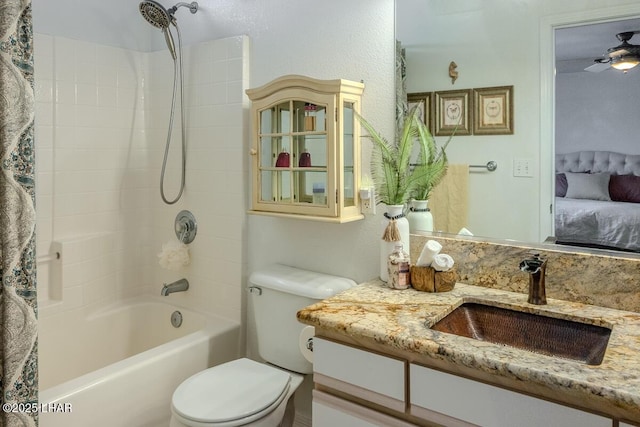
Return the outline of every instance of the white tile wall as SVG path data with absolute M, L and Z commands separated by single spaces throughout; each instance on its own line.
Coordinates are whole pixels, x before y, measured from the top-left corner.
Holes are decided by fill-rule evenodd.
M 167 51 L 143 53 L 37 33 L 35 43 L 36 89 L 37 231 L 39 256 L 62 250 L 62 261 L 39 264 L 39 298 L 45 311 L 54 312 L 146 293 L 159 294 L 162 284 L 186 276 L 191 284 L 190 292 L 169 297 L 189 306 L 241 321 L 241 285 L 246 265 L 243 255 L 248 170 L 245 122 L 248 106 L 244 92 L 248 85 L 248 39 L 241 37 L 212 41 L 185 48 L 185 120 L 188 145 L 186 187 L 183 197 L 176 205 L 166 206 L 160 200 L 158 186 L 169 116 L 173 78 L 173 64 Z M 196 215 L 199 227 L 197 239 L 191 246 L 192 264 L 180 272 L 169 272 L 158 267 L 157 256 L 163 242 L 174 238 L 173 219 L 181 209 L 189 209 Z M 180 121 L 178 102 L 164 190 L 170 199 L 177 194 L 179 181 Z

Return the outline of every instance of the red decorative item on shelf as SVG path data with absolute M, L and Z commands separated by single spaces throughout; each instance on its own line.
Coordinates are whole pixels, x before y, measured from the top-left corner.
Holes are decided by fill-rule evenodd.
M 290 156 L 288 152 L 284 151 L 283 151 L 281 152 L 280 152 L 277 158 L 275 166 L 278 167 L 287 167 L 287 169 L 290 165 Z
M 299 163 L 299 167 L 310 167 L 312 166 L 310 153 L 305 151 L 306 152 L 301 153 L 300 156 Z

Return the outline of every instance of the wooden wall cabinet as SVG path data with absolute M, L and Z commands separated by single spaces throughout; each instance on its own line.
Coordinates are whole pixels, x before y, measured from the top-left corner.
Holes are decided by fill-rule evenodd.
M 288 75 L 279 78 L 263 86 L 245 91 L 252 102 L 251 112 L 252 120 L 252 206 L 249 213 L 291 217 L 331 222 L 346 222 L 362 219 L 358 195 L 361 159 L 359 125 L 356 115 L 359 111 L 364 84 L 340 79 L 332 80 L 320 80 L 304 76 Z

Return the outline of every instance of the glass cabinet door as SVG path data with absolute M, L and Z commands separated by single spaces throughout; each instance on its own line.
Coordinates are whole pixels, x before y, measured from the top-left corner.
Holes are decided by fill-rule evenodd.
M 328 207 L 327 193 L 328 189 L 327 170 L 328 172 L 327 115 L 328 105 L 299 100 L 289 100 L 260 111 L 259 117 L 260 139 L 259 161 L 261 188 L 261 201 L 283 204 L 310 205 Z
M 355 175 L 355 156 L 356 154 L 354 136 L 355 119 L 354 110 L 354 102 L 345 101 L 343 104 L 343 129 L 342 138 L 343 150 L 342 154 L 343 166 L 343 186 L 342 190 L 344 207 L 354 207 L 356 203 L 354 196 L 357 192 L 354 188 L 356 182 Z

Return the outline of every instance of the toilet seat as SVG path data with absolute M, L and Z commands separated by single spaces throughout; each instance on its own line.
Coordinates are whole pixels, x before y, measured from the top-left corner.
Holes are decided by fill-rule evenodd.
M 174 414 L 193 425 L 201 425 L 223 427 L 242 425 L 263 417 L 279 405 L 288 393 L 292 377 L 287 372 L 246 358 L 242 358 L 201 371 L 184 381 L 173 394 L 172 407 Z

